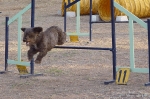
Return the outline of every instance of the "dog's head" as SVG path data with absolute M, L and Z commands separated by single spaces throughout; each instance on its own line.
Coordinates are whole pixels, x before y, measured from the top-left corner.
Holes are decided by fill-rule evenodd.
M 20 29 L 24 32 L 23 41 L 24 42 L 26 42 L 26 45 L 29 46 L 36 44 L 36 41 L 38 36 L 43 30 L 43 28 L 41 27 L 35 27 L 33 28 L 22 28 Z

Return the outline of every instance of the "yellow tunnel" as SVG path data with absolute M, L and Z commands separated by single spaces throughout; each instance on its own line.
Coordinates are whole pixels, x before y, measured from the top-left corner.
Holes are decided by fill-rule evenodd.
M 123 6 L 125 8 L 136 16 L 140 18 L 149 17 L 150 17 L 150 0 L 113 0 Z M 111 20 L 111 16 L 110 12 L 111 14 L 110 7 L 110 0 L 99 0 L 98 5 L 99 3 L 98 7 L 98 11 L 100 18 L 104 21 L 109 21 Z M 113 9 L 116 11 L 114 11 L 115 13 L 115 17 L 117 16 L 124 15 L 124 14 L 120 12 L 117 8 Z
M 150 17 L 150 0 L 113 0 L 123 6 L 125 8 L 136 16 L 140 18 L 149 17 Z M 111 16 L 110 11 L 111 13 L 110 6 L 110 0 L 92 0 L 92 12 L 93 14 L 97 14 L 98 13 L 100 17 L 103 21 L 109 21 L 111 20 Z M 90 0 L 81 0 L 80 3 L 80 15 L 86 15 L 90 14 Z M 64 14 L 64 3 L 68 4 L 68 0 L 62 0 L 62 4 L 61 13 L 63 17 Z M 115 11 L 114 10 L 115 14 L 115 18 L 117 16 L 123 15 L 125 15 L 116 8 L 114 9 Z M 72 11 L 76 12 L 76 4 L 74 4 L 74 5 L 67 9 L 67 11 Z M 70 0 L 70 2 L 72 2 L 75 0 Z
M 90 14 L 90 0 L 81 0 L 80 3 L 80 15 L 86 15 Z M 92 0 L 92 4 L 93 8 L 92 6 L 92 12 L 93 14 L 97 14 L 98 12 L 98 4 L 99 0 Z M 68 4 L 68 0 L 62 0 L 62 6 L 61 11 L 62 17 L 64 14 L 64 3 Z M 76 4 L 74 4 L 74 5 L 67 9 L 67 11 L 72 11 L 76 12 Z M 75 0 L 70 0 L 70 2 L 73 2 Z

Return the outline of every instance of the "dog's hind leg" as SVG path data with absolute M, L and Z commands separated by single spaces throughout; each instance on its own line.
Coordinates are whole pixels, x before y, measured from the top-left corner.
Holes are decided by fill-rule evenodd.
M 39 53 L 35 61 L 35 63 L 40 64 L 42 60 L 42 59 L 45 55 L 46 57 L 47 51 L 43 51 Z
M 58 32 L 58 40 L 57 44 L 60 45 L 64 44 L 66 40 L 66 33 L 64 32 Z

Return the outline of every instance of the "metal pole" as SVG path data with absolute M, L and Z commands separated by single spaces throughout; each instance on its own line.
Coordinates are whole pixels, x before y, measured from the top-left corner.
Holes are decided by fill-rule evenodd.
M 149 83 L 150 81 L 150 19 L 146 20 L 148 21 L 148 48 L 149 60 L 148 59 L 149 63 Z
M 31 27 L 34 27 L 34 23 L 35 13 L 35 0 L 31 0 Z
M 30 63 L 30 74 L 34 74 L 34 59 L 32 59 Z
M 115 82 L 116 78 L 116 45 L 115 32 L 115 25 L 114 12 L 114 0 L 110 0 L 111 5 L 110 3 L 111 7 L 111 20 L 112 34 L 112 56 L 113 70 L 113 80 L 111 81 L 107 81 L 103 83 L 106 85 L 107 85 L 107 84 Z
M 116 80 L 116 43 L 115 30 L 115 24 L 114 11 L 114 0 L 111 0 L 111 20 L 112 24 L 111 22 L 112 30 L 112 47 L 113 61 L 113 80 Z
M 8 52 L 9 38 L 9 24 L 8 26 L 9 17 L 6 17 L 5 28 L 6 26 L 5 31 L 5 71 L 8 71 L 8 62 L 7 64 L 8 56 Z
M 149 86 L 150 84 L 150 19 L 147 20 L 148 30 L 148 57 L 149 69 L 149 83 L 146 83 L 145 86 Z
M 64 32 L 66 32 L 66 3 L 64 3 Z
M 112 48 L 105 48 L 93 47 L 84 47 L 72 46 L 55 46 L 54 48 L 69 49 L 80 49 L 93 50 L 107 50 L 112 51 Z
M 70 0 L 68 0 L 68 4 L 70 4 Z
M 92 40 L 92 0 L 90 0 L 90 23 L 89 21 L 90 27 L 90 35 L 89 38 L 91 42 Z
M 32 0 L 31 3 L 31 27 L 34 27 L 34 23 L 35 15 L 35 0 Z M 30 73 L 33 74 L 34 74 L 34 59 L 32 59 L 30 63 Z
M 77 10 L 76 23 L 76 33 L 80 33 L 80 2 L 81 1 L 77 2 Z

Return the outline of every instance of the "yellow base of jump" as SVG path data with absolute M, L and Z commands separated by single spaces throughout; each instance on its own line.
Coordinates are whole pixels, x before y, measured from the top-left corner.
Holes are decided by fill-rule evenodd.
M 26 67 L 27 66 L 17 65 L 16 66 L 19 72 L 19 74 L 28 74 L 28 71 Z
M 78 42 L 79 40 L 78 36 L 70 36 L 70 41 L 73 42 Z

